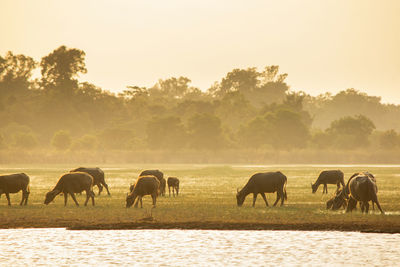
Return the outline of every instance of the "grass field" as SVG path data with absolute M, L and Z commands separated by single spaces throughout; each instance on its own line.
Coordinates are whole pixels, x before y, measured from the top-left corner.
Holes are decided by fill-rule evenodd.
M 43 204 L 45 193 L 52 189 L 61 175 L 78 166 L 60 165 L 24 165 L 2 165 L 0 169 L 1 174 L 24 172 L 31 178 L 28 206 L 18 206 L 22 193 L 11 195 L 12 207 L 8 206 L 4 194 L 0 200 L 0 228 L 31 227 L 68 227 L 74 229 L 121 229 L 144 228 L 224 229 L 288 229 L 311 230 L 349 230 L 379 232 L 400 232 L 400 166 L 394 166 L 290 166 L 234 166 L 212 165 L 113 165 L 98 166 L 104 170 L 111 193 L 111 197 L 104 193 L 95 199 L 97 205 L 84 207 L 85 193 L 77 197 L 80 207 L 76 207 L 70 196 L 66 208 L 62 196 L 57 196 L 54 202 L 47 206 Z M 341 169 L 345 174 L 345 181 L 356 171 L 368 170 L 376 176 L 379 190 L 378 199 L 387 215 L 382 215 L 377 211 L 362 215 L 360 210 L 347 214 L 342 210 L 335 212 L 325 210 L 326 202 L 335 191 L 337 185 L 328 185 L 328 195 L 323 195 L 321 185 L 316 194 L 312 194 L 310 183 L 315 181 L 321 169 Z M 248 195 L 242 208 L 237 208 L 235 195 L 237 188 L 243 187 L 251 175 L 257 172 L 281 170 L 288 178 L 287 191 L 288 200 L 283 207 L 266 207 L 260 195 L 255 208 L 251 207 L 252 195 Z M 157 198 L 157 208 L 151 210 L 151 196 L 143 197 L 143 209 L 125 208 L 125 198 L 130 186 L 142 170 L 156 168 L 163 170 L 165 177 L 174 176 L 180 178 L 181 188 L 179 197 L 168 197 L 168 188 L 166 196 Z M 268 201 L 271 206 L 276 198 L 276 194 L 267 194 Z M 151 216 L 153 220 L 145 220 Z M 94 191 L 98 192 L 97 186 Z

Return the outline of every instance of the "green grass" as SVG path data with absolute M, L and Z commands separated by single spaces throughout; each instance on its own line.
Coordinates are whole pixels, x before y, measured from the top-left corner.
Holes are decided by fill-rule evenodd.
M 23 172 L 31 177 L 31 192 L 27 206 L 19 207 L 20 193 L 11 195 L 12 206 L 8 208 L 6 199 L 3 194 L 0 200 L 0 228 L 17 227 L 59 227 L 108 225 L 112 228 L 124 224 L 139 225 L 142 219 L 152 214 L 154 227 L 178 224 L 182 226 L 186 223 L 196 222 L 197 228 L 202 228 L 211 223 L 236 224 L 227 228 L 246 228 L 250 225 L 262 224 L 267 228 L 314 229 L 369 230 L 391 232 L 400 232 L 400 167 L 356 166 L 337 167 L 315 166 L 273 166 L 269 167 L 247 166 L 201 165 L 114 165 L 99 166 L 105 171 L 106 181 L 110 187 L 111 197 L 104 194 L 95 198 L 96 206 L 92 207 L 90 203 L 84 208 L 85 194 L 76 196 L 81 207 L 76 207 L 69 196 L 67 207 L 64 207 L 64 200 L 62 196 L 57 196 L 54 202 L 47 206 L 43 204 L 45 193 L 52 189 L 61 175 L 76 166 L 62 165 L 7 165 L 0 168 L 1 174 Z M 321 170 L 340 168 L 345 174 L 345 180 L 356 171 L 368 170 L 376 176 L 379 190 L 378 197 L 382 207 L 387 214 L 383 216 L 376 211 L 364 216 L 359 210 L 350 214 L 345 214 L 343 210 L 335 212 L 325 210 L 326 202 L 335 191 L 337 185 L 328 185 L 328 195 L 323 195 L 321 185 L 316 194 L 312 194 L 310 183 L 315 181 Z M 158 197 L 157 208 L 151 210 L 151 196 L 143 197 L 143 209 L 125 208 L 125 199 L 130 183 L 133 183 L 142 169 L 158 168 L 163 171 L 166 177 L 175 176 L 180 179 L 181 188 L 179 197 L 168 197 L 168 188 L 166 197 Z M 266 207 L 262 198 L 258 197 L 255 208 L 251 207 L 252 195 L 248 195 L 242 208 L 237 208 L 235 195 L 237 188 L 243 187 L 251 175 L 257 172 L 271 171 L 280 170 L 288 177 L 287 191 L 288 200 L 283 207 Z M 275 202 L 276 193 L 266 195 L 270 206 Z

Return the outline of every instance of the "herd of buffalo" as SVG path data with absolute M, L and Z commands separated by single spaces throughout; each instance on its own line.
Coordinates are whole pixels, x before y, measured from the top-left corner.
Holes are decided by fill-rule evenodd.
M 337 184 L 337 189 L 333 197 L 327 201 L 327 209 L 337 210 L 343 207 L 348 213 L 356 208 L 358 202 L 362 212 L 368 213 L 369 207 L 369 201 L 372 201 L 372 205 L 376 204 L 381 213 L 384 214 L 377 197 L 378 191 L 375 176 L 368 172 L 361 172 L 353 174 L 345 185 L 343 172 L 339 170 L 327 170 L 321 172 L 315 183 L 310 185 L 314 194 L 320 185 L 324 186 L 323 193 L 328 193 L 327 184 Z M 86 192 L 86 196 L 85 207 L 90 199 L 92 200 L 92 205 L 95 205 L 93 186 L 97 186 L 99 190 L 99 196 L 104 187 L 110 196 L 110 192 L 106 182 L 104 172 L 99 168 L 86 168 L 80 167 L 69 172 L 61 176 L 53 189 L 46 194 L 44 202 L 46 205 L 53 201 L 57 195 L 63 194 L 64 198 L 64 204 L 67 204 L 68 195 L 70 195 L 77 206 L 79 206 L 74 193 Z M 179 195 L 179 179 L 175 177 L 170 177 L 165 181 L 163 172 L 156 170 L 146 170 L 141 173 L 135 183 L 130 186 L 126 199 L 126 207 L 131 207 L 136 201 L 135 208 L 140 203 L 142 208 L 142 197 L 149 194 L 152 198 L 153 206 L 155 207 L 158 194 L 159 195 L 165 196 L 166 186 L 167 184 L 170 196 L 172 187 L 173 196 Z M 277 193 L 277 197 L 274 206 L 281 200 L 281 207 L 287 199 L 286 187 L 287 183 L 287 177 L 279 171 L 273 172 L 257 173 L 250 177 L 247 183 L 236 195 L 237 205 L 242 206 L 247 195 L 253 194 L 253 206 L 254 208 L 257 196 L 260 193 L 267 207 L 268 204 L 265 193 Z M 25 173 L 17 173 L 19 174 L 0 175 L 0 195 L 5 194 L 9 205 L 11 205 L 9 194 L 22 191 L 22 198 L 20 205 L 27 205 L 28 198 L 30 193 L 29 185 L 30 179 Z

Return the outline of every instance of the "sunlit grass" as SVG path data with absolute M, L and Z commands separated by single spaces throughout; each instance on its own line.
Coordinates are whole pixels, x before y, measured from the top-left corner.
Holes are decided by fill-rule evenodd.
M 27 207 L 18 206 L 21 197 L 20 193 L 10 195 L 13 206 L 8 207 L 4 194 L 0 200 L 0 227 L 65 227 L 77 225 L 115 224 L 138 222 L 150 214 L 156 223 L 193 222 L 251 223 L 288 224 L 365 224 L 378 227 L 390 225 L 400 228 L 400 184 L 399 167 L 341 167 L 346 179 L 356 171 L 368 170 L 376 176 L 379 190 L 378 197 L 383 208 L 388 215 L 382 216 L 376 211 L 364 216 L 359 210 L 350 214 L 345 214 L 343 210 L 335 212 L 325 210 L 326 202 L 336 190 L 336 185 L 328 185 L 328 195 L 322 195 L 322 185 L 315 195 L 311 193 L 310 183 L 315 181 L 320 171 L 328 168 L 319 166 L 281 166 L 259 167 L 208 165 L 112 165 L 101 166 L 106 173 L 106 181 L 110 187 L 111 197 L 104 194 L 95 198 L 96 206 L 92 207 L 90 202 L 84 207 L 85 194 L 76 196 L 81 206 L 77 208 L 69 196 L 67 207 L 64 207 L 64 200 L 62 196 L 57 196 L 54 202 L 47 206 L 43 204 L 45 193 L 52 189 L 61 175 L 76 166 L 62 165 L 41 166 L 37 165 L 28 165 L 25 169 L 20 166 L 1 166 L 0 173 L 26 172 L 31 178 L 31 192 Z M 288 200 L 283 207 L 267 207 L 261 197 L 258 197 L 255 208 L 251 208 L 252 194 L 247 197 L 243 207 L 237 208 L 235 195 L 237 188 L 243 187 L 251 175 L 257 172 L 281 170 L 288 178 L 287 192 Z M 180 195 L 176 197 L 168 197 L 168 187 L 166 196 L 157 198 L 157 207 L 151 210 L 151 196 L 143 197 L 143 209 L 125 208 L 125 199 L 130 183 L 133 183 L 142 169 L 158 168 L 163 171 L 166 177 L 175 176 L 180 179 Z M 268 203 L 272 206 L 276 198 L 276 194 L 267 194 Z M 96 195 L 98 190 L 96 186 L 94 190 Z

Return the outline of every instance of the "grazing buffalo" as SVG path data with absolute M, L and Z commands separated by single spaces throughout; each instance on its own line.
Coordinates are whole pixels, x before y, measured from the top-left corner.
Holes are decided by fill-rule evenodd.
M 72 172 L 84 172 L 89 174 L 93 177 L 94 181 L 94 185 L 96 185 L 97 186 L 99 190 L 98 194 L 99 196 L 103 189 L 103 185 L 106 189 L 109 196 L 110 194 L 108 186 L 105 181 L 105 176 L 103 171 L 99 168 L 91 168 L 79 167 L 79 168 L 69 171 Z
M 377 188 L 375 180 L 372 174 L 366 172 L 364 173 L 358 173 L 350 178 L 343 190 L 343 193 L 337 196 L 334 201 L 332 209 L 338 209 L 342 203 L 348 200 L 346 212 L 350 212 L 356 208 L 357 202 L 360 202 L 361 210 L 363 212 L 368 213 L 369 209 L 369 200 L 376 204 L 381 213 L 384 214 L 384 212 L 381 207 L 378 200 L 377 195 Z
M 371 174 L 367 172 L 363 172 L 353 176 L 348 181 L 344 190 L 345 192 L 345 196 L 348 200 L 348 204 L 346 212 L 352 211 L 356 206 L 358 201 L 360 203 L 362 212 L 368 213 L 369 209 L 369 201 L 372 201 L 373 205 L 375 203 L 383 215 L 384 212 L 381 207 L 377 197 L 378 188 L 377 187 L 375 177 Z
M 239 207 L 242 206 L 245 199 L 248 194 L 253 193 L 253 208 L 255 204 L 258 193 L 259 195 L 260 193 L 268 207 L 268 203 L 265 194 L 266 193 L 272 193 L 277 192 L 277 198 L 273 206 L 276 206 L 277 202 L 281 199 L 281 206 L 284 204 L 284 200 L 287 200 L 286 186 L 287 182 L 287 177 L 279 171 L 277 172 L 257 173 L 252 176 L 244 187 L 238 192 L 236 196 L 237 200 L 237 204 Z
M 53 190 L 47 193 L 45 199 L 44 204 L 48 205 L 56 196 L 62 192 L 64 196 L 64 205 L 67 206 L 67 198 L 69 193 L 78 207 L 79 205 L 75 197 L 75 193 L 79 193 L 86 190 L 86 200 L 84 204 L 86 206 L 90 197 L 92 200 L 92 205 L 95 206 L 94 197 L 95 195 L 93 191 L 93 177 L 87 173 L 83 172 L 71 172 L 63 175 L 60 178 Z
M 166 187 L 166 180 L 165 180 L 163 172 L 162 172 L 158 170 L 144 170 L 139 176 L 153 175 L 154 176 L 159 180 L 160 184 L 160 192 L 161 196 L 163 196 L 165 195 Z
M 327 184 L 336 184 L 337 186 L 337 190 L 339 190 L 340 186 L 341 183 L 344 188 L 344 175 L 342 171 L 338 170 L 328 170 L 326 171 L 322 171 L 314 184 L 311 184 L 312 192 L 312 194 L 316 192 L 320 184 L 324 185 L 323 189 L 323 193 L 328 193 Z
M 22 190 L 22 198 L 20 204 L 21 206 L 24 202 L 24 205 L 27 205 L 28 198 L 30 193 L 29 184 L 30 180 L 28 176 L 24 173 L 20 173 L 16 174 L 2 175 L 0 177 L 0 197 L 3 192 L 6 196 L 8 203 L 9 206 L 11 206 L 10 198 L 9 194 L 12 193 L 16 193 Z
M 154 176 L 150 175 L 146 176 L 140 176 L 133 187 L 133 190 L 127 195 L 126 200 L 126 206 L 127 208 L 132 206 L 137 198 L 138 198 L 134 207 L 137 208 L 138 206 L 139 200 L 142 208 L 142 199 L 144 195 L 151 195 L 153 202 L 153 207 L 157 206 L 156 205 L 156 199 L 158 195 L 160 184 L 159 180 Z
M 342 188 L 338 190 L 337 190 L 334 196 L 326 202 L 327 207 L 326 208 L 328 209 L 337 210 L 341 207 L 343 207 L 345 210 L 347 206 L 347 201 L 342 201 L 345 199 L 344 194 L 343 188 Z
M 367 171 L 362 171 L 364 172 L 357 172 L 352 175 L 349 179 L 349 180 L 361 174 L 361 175 L 365 175 L 369 176 L 376 184 L 376 179 L 374 175 Z M 375 210 L 374 206 L 374 202 L 372 202 L 372 209 Z M 360 206 L 362 206 L 362 204 L 360 201 Z M 377 191 L 378 193 L 378 188 Z
M 169 191 L 169 195 L 170 197 L 171 187 L 172 187 L 173 196 L 175 197 L 175 192 L 173 191 L 177 191 L 176 192 L 177 197 L 179 193 L 179 182 L 180 182 L 178 178 L 174 177 L 169 177 L 167 180 L 168 187 Z

